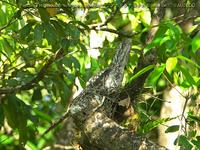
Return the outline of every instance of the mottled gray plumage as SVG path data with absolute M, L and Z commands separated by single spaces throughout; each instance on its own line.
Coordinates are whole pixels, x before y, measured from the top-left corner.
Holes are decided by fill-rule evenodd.
M 129 54 L 131 46 L 131 40 L 129 39 L 125 39 L 120 45 L 118 49 L 117 49 L 114 57 L 109 67 L 108 67 L 99 73 L 95 76 L 94 76 L 89 80 L 89 84 L 87 86 L 82 92 L 80 95 L 75 98 L 70 108 L 70 111 L 72 115 L 80 121 L 81 120 L 85 120 L 88 115 L 94 111 L 94 107 L 95 108 L 101 107 L 104 102 L 105 98 L 106 97 L 113 92 L 117 91 L 121 85 L 122 80 L 124 75 L 124 69 L 129 57 Z
M 131 46 L 131 40 L 129 39 L 125 39 L 120 45 L 118 49 L 117 49 L 114 57 L 110 66 L 105 69 L 89 80 L 89 84 L 86 87 L 73 101 L 67 112 L 61 118 L 45 131 L 43 135 L 44 135 L 54 128 L 70 115 L 72 117 L 79 122 L 81 126 L 88 116 L 100 108 L 104 104 L 104 100 L 107 99 L 107 95 L 115 91 L 120 87 L 124 74 L 124 69 L 129 57 L 129 54 Z
M 113 59 L 109 67 L 108 67 L 99 73 L 95 76 L 92 77 L 89 81 L 88 88 L 98 88 L 110 89 L 114 90 L 114 89 L 119 87 L 120 86 L 123 79 L 124 74 L 124 70 L 125 66 L 127 63 L 129 56 L 131 44 L 131 39 L 125 39 L 119 46 L 117 49 Z
M 110 68 L 111 71 L 110 71 L 106 80 L 105 81 L 105 86 L 107 89 L 114 90 L 120 87 L 121 84 L 123 79 L 124 73 L 124 69 L 127 63 L 129 56 L 131 45 L 131 39 L 126 39 L 120 44 L 119 48 L 116 51 L 115 55 L 109 68 Z

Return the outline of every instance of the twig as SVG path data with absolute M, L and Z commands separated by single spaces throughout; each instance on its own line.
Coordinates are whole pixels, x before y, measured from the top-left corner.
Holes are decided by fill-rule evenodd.
M 163 102 L 170 103 L 171 103 L 171 101 L 167 101 L 153 95 L 149 93 L 146 94 L 153 98 Z
M 45 131 L 41 136 L 42 137 L 48 133 L 50 131 L 56 127 L 61 123 L 70 115 L 69 110 L 66 112 L 65 113 L 59 120 L 55 122 L 46 130 Z
M 167 77 L 163 72 L 163 75 L 168 82 L 180 95 L 184 98 L 186 97 L 177 89 Z
M 100 29 L 96 28 L 91 30 L 95 30 L 99 31 L 97 30 L 105 31 L 119 35 L 130 38 L 130 37 L 134 37 L 133 36 L 138 34 L 141 32 L 135 32 L 129 33 L 116 30 L 108 28 L 98 28 Z
M 110 15 L 104 23 L 99 26 L 101 27 L 106 26 L 113 18 L 120 10 L 122 6 L 123 7 L 129 0 L 124 0 L 124 2 L 122 2 L 120 6 L 117 6 L 116 10 L 111 14 Z M 97 25 L 96 27 L 98 27 Z
M 102 25 L 93 25 L 95 26 L 91 26 L 90 30 L 100 31 L 104 31 L 112 33 L 126 37 L 130 38 L 138 34 L 142 33 L 143 32 L 135 32 L 129 33 L 121 31 L 120 31 L 113 29 L 102 27 Z M 182 23 L 190 19 L 193 19 L 199 17 L 197 16 L 191 16 L 183 20 L 181 20 L 179 21 L 174 24 L 175 25 Z M 155 24 L 157 25 L 154 25 L 148 28 L 151 29 L 161 26 L 160 25 L 160 24 Z M 172 20 L 174 20 L 180 16 L 172 18 Z M 145 31 L 144 29 L 143 33 L 144 31 Z
M 189 96 L 189 92 L 187 96 L 185 96 L 177 89 L 175 87 L 169 80 L 166 76 L 167 75 L 163 74 L 166 79 L 175 90 L 182 96 L 185 100 L 183 108 L 181 115 L 180 121 L 180 125 L 178 133 L 177 141 L 176 145 L 176 149 L 178 149 L 178 144 L 180 140 L 181 131 L 184 127 L 183 122 L 184 114 L 186 110 L 186 107 L 191 96 Z

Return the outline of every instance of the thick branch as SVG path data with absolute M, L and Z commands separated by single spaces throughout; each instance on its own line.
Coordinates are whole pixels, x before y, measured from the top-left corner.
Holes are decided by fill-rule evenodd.
M 97 112 L 94 113 L 90 115 L 84 125 L 84 129 L 83 130 L 87 136 L 87 138 L 92 145 L 90 145 L 90 149 L 94 149 L 109 150 L 165 150 L 166 148 L 160 146 L 141 137 L 136 135 L 132 132 L 120 126 L 104 114 Z

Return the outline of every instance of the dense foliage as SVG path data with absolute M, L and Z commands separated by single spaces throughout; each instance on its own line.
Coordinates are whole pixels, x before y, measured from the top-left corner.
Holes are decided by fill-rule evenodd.
M 193 110 L 196 105 L 195 101 L 200 83 L 199 71 L 200 69 L 200 35 L 193 31 L 199 31 L 199 25 L 200 19 L 197 17 L 192 18 L 196 24 L 192 26 L 191 30 L 186 33 L 182 29 L 175 21 L 175 19 L 164 19 L 157 25 L 152 26 L 151 21 L 157 2 L 151 3 L 140 0 L 132 1 L 108 0 L 104 1 L 70 0 L 49 1 L 41 0 L 34 1 L 30 0 L 2 0 L 0 3 L 0 111 L 0 149 L 11 149 L 23 146 L 33 149 L 41 149 L 48 145 L 54 141 L 54 134 L 58 129 L 42 137 L 41 134 L 56 120 L 65 112 L 71 100 L 75 90 L 79 90 L 85 87 L 87 82 L 91 76 L 107 66 L 110 62 L 115 50 L 119 44 L 122 37 L 130 37 L 133 41 L 129 62 L 126 69 L 125 78 L 123 82 L 125 84 L 135 80 L 146 72 L 152 70 L 147 79 L 144 86 L 154 93 L 164 90 L 168 86 L 177 85 L 186 90 L 192 87 L 192 93 L 186 99 L 192 98 L 193 102 L 187 117 L 188 124 L 192 126 L 200 122 L 200 117 Z M 137 125 L 131 121 L 140 123 L 137 132 L 141 134 L 146 134 L 159 125 L 174 118 L 151 119 L 151 116 L 159 115 L 159 111 L 161 106 L 161 101 L 157 99 L 152 98 L 148 101 L 140 102 L 135 106 L 138 113 L 125 123 Z M 179 137 L 179 144 L 188 149 L 195 146 L 200 148 L 199 139 L 196 127 Z M 149 53 L 156 48 L 157 65 L 152 64 L 143 68 L 135 74 L 134 70 L 137 66 L 140 57 Z M 147 32 L 154 28 L 158 28 L 156 33 L 151 42 L 146 45 Z M 183 127 L 172 126 L 165 132 L 176 132 Z

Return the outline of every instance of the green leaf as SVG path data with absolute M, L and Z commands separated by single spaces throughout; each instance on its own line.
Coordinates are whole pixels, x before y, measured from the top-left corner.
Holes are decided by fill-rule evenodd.
M 13 48 L 6 38 L 2 38 L 5 40 L 3 42 L 4 50 L 8 57 L 11 57 L 12 53 L 13 55 L 14 49 Z
M 70 88 L 68 86 L 66 82 L 64 77 L 62 76 L 64 75 L 59 75 L 61 76 L 57 76 L 56 79 L 55 81 L 54 79 L 54 82 L 55 94 L 61 98 L 61 104 L 64 106 L 66 106 L 68 102 L 69 98 L 70 97 L 72 93 Z
M 43 25 L 37 24 L 34 29 L 34 40 L 38 43 L 40 43 L 42 41 L 43 37 L 44 29 Z
M 33 119 L 35 119 L 33 115 L 32 115 L 30 111 L 31 111 L 31 107 L 27 105 L 22 101 L 14 95 L 10 95 L 12 96 L 8 96 L 6 101 L 3 106 L 4 113 L 8 122 L 9 125 L 14 129 L 18 129 L 20 137 L 20 142 L 25 143 L 28 138 L 28 134 L 27 121 L 28 119 L 32 121 L 32 122 L 36 121 Z
M 80 68 L 80 64 L 78 60 L 76 60 L 78 59 L 72 56 L 69 57 L 66 58 L 68 59 L 63 59 L 62 62 L 65 66 L 71 69 L 75 68 L 77 70 L 81 69 Z
M 188 59 L 188 58 L 181 55 L 180 55 L 176 57 L 182 60 L 184 60 L 192 64 L 198 68 L 199 70 L 200 68 L 200 66 L 196 63 L 190 59 Z
M 198 18 L 195 18 L 195 23 L 200 23 L 200 17 L 196 17 Z
M 22 10 L 21 9 L 19 10 L 18 11 L 14 13 L 13 18 L 16 18 L 21 19 L 22 15 L 21 14 Z
M 14 138 L 14 137 L 4 134 L 0 134 L 0 141 L 1 145 L 0 143 L 0 149 L 2 149 L 3 145 L 9 145 L 10 144 L 11 146 L 15 139 Z
M 46 23 L 49 22 L 50 18 L 49 14 L 45 8 L 40 8 L 42 7 L 38 8 L 38 11 L 41 17 L 41 20 Z
M 198 35 L 194 37 L 191 44 L 192 46 L 192 51 L 195 53 L 200 47 L 200 35 Z
M 35 144 L 30 141 L 27 142 L 28 147 L 32 150 L 38 150 L 38 148 Z
M 157 31 L 155 36 L 151 43 L 144 48 L 144 51 L 143 49 L 144 54 L 148 52 L 148 51 L 154 47 L 158 46 L 162 46 L 161 45 L 166 47 L 165 49 L 164 47 L 164 51 L 162 47 L 160 51 L 158 52 L 160 53 L 165 53 L 166 50 L 171 52 L 172 50 L 173 52 L 174 48 L 176 42 L 168 35 L 166 35 L 166 32 L 170 29 L 166 28 L 166 26 L 161 25 L 158 31 Z
M 197 84 L 193 78 L 190 74 L 187 69 L 186 69 L 182 66 L 183 67 L 179 66 L 176 66 L 179 68 L 186 78 L 186 81 L 191 85 L 189 86 L 195 85 L 196 87 Z
M 95 71 L 99 70 L 99 65 L 97 60 L 91 57 L 90 60 L 91 58 L 91 71 L 93 72 L 97 72 Z
M 178 139 L 178 145 L 182 147 L 179 149 L 191 150 L 192 149 L 192 145 L 188 139 L 186 139 L 188 138 L 183 135 L 181 135 L 175 140 L 177 141 Z
M 172 21 L 167 21 L 163 23 L 165 24 L 164 25 L 168 28 L 169 34 L 171 37 L 172 38 L 176 40 L 177 42 L 179 40 L 181 36 L 181 31 L 180 33 L 181 29 L 180 31 L 177 25 L 176 27 Z
M 43 120 L 50 122 L 52 122 L 52 118 L 48 115 L 45 113 L 44 113 L 41 111 L 37 109 L 32 110 L 34 111 L 34 112 L 37 116 L 38 117 L 42 119 Z
M 4 12 L 1 8 L 0 10 L 0 16 L 1 20 L 0 25 L 3 26 L 5 25 L 7 21 L 7 16 L 5 12 L 4 14 Z
M 29 36 L 32 28 L 35 23 L 35 21 L 32 21 L 30 22 L 24 26 L 21 30 L 19 30 L 20 39 L 23 40 Z
M 78 60 L 76 60 L 78 59 L 72 56 L 71 57 L 71 61 L 73 62 L 74 66 L 75 69 L 78 70 L 80 69 L 80 64 Z
M 61 37 L 65 37 L 65 31 L 63 27 L 64 26 L 67 24 L 60 21 L 54 20 L 50 20 L 50 22 L 54 27 L 56 31 L 57 34 Z
M 149 50 L 157 46 L 159 46 L 161 41 L 162 41 L 163 37 L 156 37 L 158 38 L 154 38 L 154 40 L 144 48 L 143 52 L 145 55 L 148 51 L 149 53 Z
M 145 124 L 142 128 L 143 132 L 142 130 L 142 133 L 147 133 L 151 131 L 153 129 L 166 122 L 172 119 L 170 118 L 161 118 L 163 119 L 159 119 L 152 121 L 148 121 L 147 124 Z
M 62 91 L 60 91 L 61 100 L 61 104 L 64 106 L 68 106 L 69 99 L 71 95 L 72 94 L 70 89 L 65 82 L 64 84 L 63 82 L 63 87 Z
M 75 75 L 67 72 L 68 71 L 64 72 L 65 76 L 65 80 L 67 84 L 67 85 L 71 85 L 74 84 L 75 80 Z
M 165 69 L 165 64 L 163 64 L 157 67 L 152 71 L 148 77 L 147 77 L 145 86 L 148 87 L 150 87 L 155 88 L 158 80 L 162 74 Z
M 42 95 L 41 90 L 42 89 L 38 88 L 34 90 L 33 94 L 31 100 L 32 98 L 32 101 L 42 100 Z
M 170 74 L 171 74 L 173 70 L 174 70 L 176 66 L 178 61 L 176 57 L 171 57 L 167 59 L 166 64 L 166 71 Z
M 16 96 L 12 95 L 11 97 L 10 95 L 6 101 L 6 102 L 3 106 L 5 115 L 7 119 L 8 123 L 13 129 L 18 128 L 20 128 L 20 126 L 26 126 L 26 121 L 27 121 L 25 116 L 24 116 L 22 111 L 21 108 L 23 104 L 22 105 L 21 100 L 19 100 Z
M 195 146 L 198 150 L 200 150 L 200 142 L 196 140 L 191 140 L 191 141 Z
M 161 23 L 158 30 L 157 31 L 155 35 L 155 36 L 154 40 L 155 39 L 159 37 L 163 37 L 163 36 L 166 32 L 168 28 L 164 25 L 166 24 Z
M 90 11 L 86 17 L 87 21 L 87 24 L 93 23 L 99 21 L 101 21 L 99 14 L 99 11 L 95 10 L 97 11 Z M 120 23 L 122 22 L 118 22 L 118 24 Z
M 71 40 L 66 39 L 62 39 L 61 42 L 61 43 L 62 48 L 66 49 L 67 51 L 69 47 L 71 42 L 69 41 Z
M 179 125 L 173 125 L 169 127 L 165 130 L 165 133 L 174 132 L 178 131 L 179 129 Z
M 141 70 L 135 74 L 130 78 L 129 82 L 131 82 L 142 75 L 143 74 L 147 72 L 155 67 L 155 65 L 150 65 L 146 67 Z
M 79 39 L 80 35 L 80 31 L 79 30 L 75 25 L 71 24 L 66 24 L 65 27 L 65 31 L 68 36 L 70 36 L 75 39 Z
M 13 87 L 11 86 L 16 86 L 20 83 L 15 79 L 10 79 L 6 80 L 7 85 Z
M 165 42 L 170 41 L 170 36 L 165 36 L 165 38 L 164 36 L 160 42 L 160 45 L 164 44 Z
M 55 28 L 50 24 L 45 24 L 45 38 L 49 41 L 47 42 L 51 45 L 53 45 L 57 43 L 57 36 Z
M 193 115 L 192 113 L 188 113 L 188 119 L 192 121 L 194 121 L 198 123 L 200 123 L 200 116 Z

